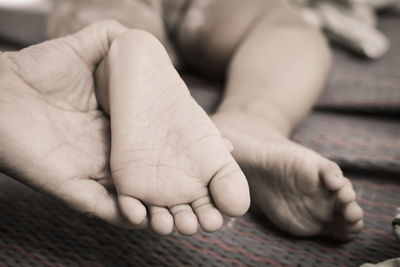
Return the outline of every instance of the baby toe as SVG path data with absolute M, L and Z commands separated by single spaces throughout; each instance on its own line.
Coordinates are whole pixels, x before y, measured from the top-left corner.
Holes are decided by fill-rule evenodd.
M 170 234 L 173 230 L 174 222 L 173 223 L 173 218 L 168 209 L 167 209 L 163 207 L 152 206 L 149 208 L 150 214 L 150 223 L 153 230 L 158 234 L 162 235 L 166 235 Z
M 346 178 L 344 178 L 345 181 L 343 186 L 338 190 L 337 195 L 337 199 L 340 204 L 345 204 L 354 201 L 356 198 L 356 194 L 350 181 Z
M 326 161 L 322 166 L 320 170 L 320 176 L 322 179 L 328 190 L 334 191 L 339 190 L 345 183 L 345 178 L 344 180 L 343 174 L 339 166 L 335 163 L 331 161 Z
M 249 187 L 246 178 L 236 161 L 232 157 L 232 160 L 216 173 L 212 179 L 209 185 L 210 191 L 214 202 L 219 210 L 224 214 L 230 216 L 240 216 L 244 214 L 248 209 L 250 204 L 250 200 Z
M 175 226 L 178 232 L 184 235 L 192 235 L 196 233 L 198 229 L 198 221 L 196 216 L 193 211 L 193 210 L 190 205 L 184 204 L 180 204 L 182 205 L 177 205 L 170 208 L 170 211 L 174 219 Z
M 205 196 L 205 197 L 200 198 L 192 203 L 192 207 L 197 216 L 199 222 L 203 230 L 207 232 L 212 232 L 216 231 L 222 227 L 223 223 L 223 219 L 221 214 L 215 207 L 212 202 L 210 197 L 209 196 Z
M 355 223 L 357 222 L 363 218 L 363 211 L 359 205 L 354 201 L 344 205 L 343 210 L 343 217 L 346 223 L 347 222 L 351 223 Z
M 356 238 L 358 234 L 362 231 L 364 224 L 362 219 L 359 220 L 355 222 L 352 222 L 348 223 L 344 226 L 343 231 L 339 239 L 346 241 L 349 240 Z
M 121 211 L 126 218 L 133 224 L 136 225 L 140 225 L 145 223 L 146 221 L 146 214 L 147 214 L 145 206 L 137 199 L 129 196 L 123 195 L 119 195 L 118 200 Z
M 347 225 L 345 230 L 350 234 L 356 234 L 362 231 L 363 227 L 364 227 L 364 223 L 362 219 L 359 220 L 353 223 L 351 223 Z

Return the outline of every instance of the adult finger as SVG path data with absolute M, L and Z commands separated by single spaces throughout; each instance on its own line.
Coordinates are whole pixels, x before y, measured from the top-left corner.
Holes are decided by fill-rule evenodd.
M 118 22 L 114 20 L 103 20 L 94 23 L 88 26 L 74 34 L 61 38 L 79 57 L 92 69 L 94 69 L 99 62 L 104 58 L 107 53 L 111 43 L 116 37 L 128 29 Z
M 122 214 L 119 207 L 117 197 L 96 181 L 88 179 L 73 179 L 63 184 L 58 193 L 57 191 L 57 198 L 59 198 L 69 206 L 80 212 L 84 213 L 90 217 L 96 217 L 114 225 L 125 228 L 141 228 L 147 226 L 147 220 L 140 225 L 132 225 Z

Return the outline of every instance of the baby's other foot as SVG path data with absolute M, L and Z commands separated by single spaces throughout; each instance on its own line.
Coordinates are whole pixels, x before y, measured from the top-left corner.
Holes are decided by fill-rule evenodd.
M 323 157 L 315 152 L 289 140 L 267 124 L 256 121 L 255 117 L 246 117 L 245 121 L 234 116 L 217 114 L 214 119 L 222 134 L 231 140 L 235 148 L 233 154 L 245 173 L 249 183 L 252 201 L 255 207 L 262 211 L 269 220 L 284 231 L 297 236 L 308 236 L 323 235 L 342 240 L 351 239 L 363 229 L 363 213 L 356 201 L 356 194 L 349 179 L 345 178 L 337 164 Z
M 99 74 L 109 72 L 110 92 L 105 91 L 109 96 L 109 111 L 102 101 L 101 92 L 99 101 L 110 114 L 112 138 L 111 167 L 113 177 L 118 193 L 119 205 L 124 215 L 134 224 L 141 224 L 149 212 L 151 227 L 159 234 L 170 234 L 174 227 L 181 233 L 187 235 L 194 234 L 198 227 L 198 221 L 205 231 L 215 231 L 222 226 L 223 220 L 221 213 L 230 216 L 241 216 L 247 211 L 250 200 L 248 184 L 243 173 L 230 153 L 230 144 L 223 139 L 215 126 L 206 114 L 190 95 L 188 90 L 171 63 L 165 50 L 155 38 L 146 32 L 135 30 L 122 34 L 111 46 L 107 61 L 99 70 Z

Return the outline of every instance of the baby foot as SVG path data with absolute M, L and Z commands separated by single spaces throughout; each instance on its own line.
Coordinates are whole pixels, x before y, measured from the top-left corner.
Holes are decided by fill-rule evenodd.
M 305 236 L 326 235 L 336 239 L 344 240 L 353 238 L 363 227 L 363 213 L 356 201 L 356 195 L 351 183 L 348 179 L 344 177 L 338 165 L 313 151 L 291 141 L 264 124 L 256 121 L 250 117 L 246 119 L 247 123 L 236 121 L 234 125 L 231 118 L 218 114 L 214 117 L 214 121 L 224 136 L 231 140 L 235 148 L 233 155 L 238 161 L 248 179 L 253 204 L 264 213 L 267 218 L 281 229 L 297 236 Z M 256 123 L 258 128 L 252 128 L 252 123 Z
M 111 46 L 107 61 L 98 71 L 108 71 L 110 88 L 108 93 L 112 136 L 111 171 L 117 189 L 119 204 L 123 214 L 134 224 L 142 223 L 148 211 L 152 228 L 159 234 L 170 234 L 174 226 L 181 233 L 187 235 L 194 234 L 198 229 L 198 221 L 205 231 L 215 231 L 221 227 L 223 220 L 221 213 L 230 216 L 241 216 L 247 211 L 250 200 L 248 185 L 244 175 L 230 153 L 230 144 L 224 141 L 219 132 L 207 115 L 194 100 L 173 66 L 164 48 L 153 36 L 142 31 L 130 31 L 120 36 Z M 100 105 L 103 100 L 100 92 Z M 99 85 L 108 83 L 103 81 Z

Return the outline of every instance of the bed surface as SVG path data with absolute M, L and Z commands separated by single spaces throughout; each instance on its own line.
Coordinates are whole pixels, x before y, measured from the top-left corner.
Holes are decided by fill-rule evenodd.
M 167 237 L 160 237 L 148 231 L 138 230 L 127 231 L 113 227 L 95 219 L 86 218 L 55 201 L 35 192 L 0 174 L 0 266 L 211 266 L 358 266 L 366 261 L 376 263 L 386 259 L 400 256 L 400 243 L 393 237 L 391 225 L 395 208 L 400 205 L 400 34 L 400 18 L 388 15 L 381 18 L 380 27 L 392 41 L 392 47 L 388 54 L 381 59 L 374 62 L 355 57 L 342 49 L 335 48 L 334 64 L 328 84 L 314 110 L 294 133 L 293 139 L 339 162 L 346 174 L 353 182 L 358 195 L 358 200 L 365 212 L 365 229 L 357 239 L 348 243 L 339 243 L 319 238 L 294 238 L 281 232 L 260 216 L 251 214 L 235 219 L 227 219 L 222 231 L 212 234 L 201 232 L 191 237 L 183 237 L 177 234 Z M 211 113 L 219 99 L 217 84 L 189 76 L 184 76 L 191 88 L 193 96 Z M 0 44 L 1 49 L 14 49 L 11 45 Z

